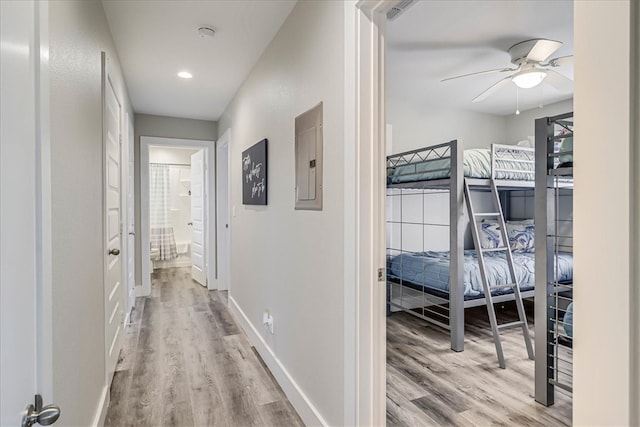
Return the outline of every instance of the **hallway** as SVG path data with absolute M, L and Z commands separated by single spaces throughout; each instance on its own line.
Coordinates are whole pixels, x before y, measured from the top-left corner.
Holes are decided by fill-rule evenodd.
M 236 324 L 226 306 L 227 292 L 209 291 L 191 280 L 189 268 L 163 269 L 153 275 L 151 297 L 137 299 L 133 317 L 111 387 L 111 400 L 105 422 L 106 426 L 302 426 L 302 422 L 282 391 L 241 330 Z

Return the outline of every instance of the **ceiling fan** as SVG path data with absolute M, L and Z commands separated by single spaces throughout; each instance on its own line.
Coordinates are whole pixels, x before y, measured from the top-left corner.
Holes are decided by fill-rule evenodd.
M 548 60 L 547 59 L 562 46 L 562 42 L 544 39 L 533 39 L 518 43 L 510 47 L 507 51 L 511 57 L 511 62 L 515 67 L 500 68 L 471 73 L 443 79 L 442 82 L 460 78 L 493 73 L 514 72 L 494 84 L 473 99 L 472 102 L 481 102 L 510 82 L 521 88 L 532 88 L 543 82 L 547 83 L 561 92 L 567 92 L 572 90 L 573 84 L 572 80 L 551 69 L 557 67 L 573 64 L 573 55 L 559 57 Z

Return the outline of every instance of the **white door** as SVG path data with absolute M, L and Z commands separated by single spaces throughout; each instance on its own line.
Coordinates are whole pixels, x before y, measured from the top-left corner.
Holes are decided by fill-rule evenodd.
M 104 182 L 105 200 L 105 280 L 104 284 L 105 308 L 106 367 L 107 381 L 111 382 L 123 341 L 123 328 L 125 308 L 122 280 L 122 265 L 120 252 L 122 248 L 120 200 L 121 195 L 120 148 L 120 128 L 121 106 L 116 94 L 109 69 L 109 61 L 103 53 L 104 99 L 104 118 L 105 178 Z
M 127 114 L 128 145 L 127 143 L 128 155 L 128 169 L 127 204 L 126 224 L 127 236 L 127 262 L 128 266 L 127 271 L 127 314 L 130 315 L 135 303 L 135 216 L 134 211 L 135 207 L 134 190 L 134 130 L 131 117 Z
M 216 164 L 216 181 L 217 189 L 216 193 L 217 227 L 217 268 L 218 290 L 225 290 L 229 288 L 230 240 L 229 219 L 229 189 L 228 138 L 223 136 L 217 143 Z
M 206 202 L 205 185 L 205 150 L 200 150 L 191 156 L 191 199 L 192 231 L 192 265 L 191 272 L 193 280 L 207 287 L 205 258 L 206 254 L 205 211 Z
M 0 88 L 0 246 L 0 426 L 20 426 L 25 407 L 34 401 L 35 393 L 42 394 L 46 404 L 51 397 L 50 297 L 50 242 L 46 236 L 50 236 L 50 206 L 48 200 L 48 168 L 49 164 L 47 130 L 48 104 L 40 99 L 48 100 L 47 62 L 40 63 L 41 54 L 46 53 L 46 23 L 48 19 L 48 3 L 29 0 L 15 1 L 0 1 Z

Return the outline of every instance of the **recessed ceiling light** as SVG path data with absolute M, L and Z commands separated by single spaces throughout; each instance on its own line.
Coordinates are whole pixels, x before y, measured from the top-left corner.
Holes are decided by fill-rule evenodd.
M 209 37 L 209 38 L 214 36 L 216 31 L 213 27 L 209 26 L 204 26 L 197 28 L 197 30 L 196 30 L 200 37 L 205 38 Z
M 177 73 L 178 76 L 184 79 L 190 79 L 193 77 L 192 74 L 186 71 L 182 71 Z

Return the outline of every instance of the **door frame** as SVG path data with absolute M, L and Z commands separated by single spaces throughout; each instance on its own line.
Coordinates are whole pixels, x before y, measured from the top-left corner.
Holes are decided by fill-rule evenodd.
M 385 224 L 386 152 L 385 139 L 386 129 L 385 106 L 385 47 L 386 13 L 401 0 L 363 0 L 345 3 L 345 203 L 345 283 L 354 285 L 345 287 L 345 372 L 353 374 L 345 376 L 345 425 L 386 425 L 386 323 Z
M 206 265 L 207 289 L 214 290 L 218 287 L 216 276 L 216 229 L 210 225 L 215 223 L 215 191 L 216 185 L 215 162 L 216 143 L 212 140 L 203 140 L 171 138 L 148 136 L 140 136 L 140 194 L 141 224 L 140 228 L 141 240 L 141 275 L 142 279 L 141 296 L 151 296 L 150 241 L 150 210 L 149 187 L 149 148 L 155 146 L 185 148 L 205 149 L 206 167 L 206 174 L 205 191 L 207 196 L 205 218 L 206 236 L 205 240 L 207 248 L 206 257 Z
M 125 243 L 122 246 L 126 248 L 125 257 L 124 280 L 126 292 L 126 311 L 125 326 L 130 324 L 131 311 L 135 308 L 135 199 L 134 150 L 134 131 L 133 118 L 131 113 L 126 113 L 126 130 L 125 134 L 126 138 L 126 149 L 123 149 L 123 158 L 122 162 L 125 163 L 124 156 L 125 150 L 126 152 L 126 174 L 123 167 L 122 181 L 126 183 L 126 190 L 123 197 L 123 205 L 125 209 L 123 225 L 123 239 Z M 129 266 L 133 267 L 131 272 Z M 129 245 L 131 239 L 133 243 Z
M 231 181 L 230 172 L 231 164 L 230 160 L 231 132 L 230 127 L 221 135 L 216 143 L 216 150 L 225 149 L 227 153 L 227 174 L 226 178 L 227 188 L 227 197 L 224 203 L 226 203 L 228 233 L 228 240 L 224 246 L 220 240 L 220 234 L 216 233 L 216 280 L 218 280 L 218 290 L 229 290 L 231 287 L 230 281 L 231 253 L 230 249 L 231 235 L 231 194 L 230 187 Z M 220 265 L 222 261 L 221 256 L 225 251 L 227 255 L 226 259 L 227 283 L 223 283 L 219 278 Z M 224 209 L 225 205 L 221 203 L 216 190 L 216 229 L 219 230 L 223 224 L 220 223 L 221 219 L 217 212 L 220 208 Z M 217 162 L 216 167 L 216 180 L 218 177 L 218 171 Z M 216 161 L 218 161 L 218 157 L 216 154 Z M 221 182 L 218 180 L 216 186 Z

